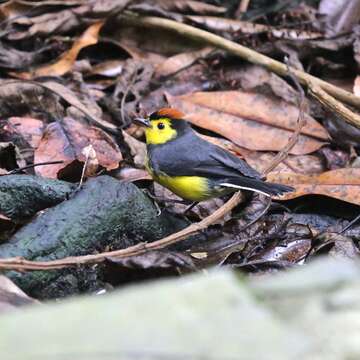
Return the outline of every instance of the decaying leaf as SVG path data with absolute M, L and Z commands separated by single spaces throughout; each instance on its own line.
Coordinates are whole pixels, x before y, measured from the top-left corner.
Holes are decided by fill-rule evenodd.
M 80 38 L 76 40 L 71 48 L 67 52 L 63 53 L 59 59 L 54 63 L 49 65 L 45 65 L 30 72 L 24 72 L 17 74 L 20 78 L 28 79 L 45 76 L 60 76 L 65 74 L 70 71 L 76 60 L 80 50 L 90 45 L 96 44 L 98 41 L 99 33 L 104 23 L 102 20 L 93 24 L 82 34 Z
M 36 5 L 42 4 L 60 6 L 61 11 L 53 11 L 41 13 L 37 16 L 17 17 L 12 21 L 15 26 L 13 31 L 9 32 L 8 38 L 12 40 L 18 40 L 30 38 L 36 35 L 40 37 L 45 37 L 54 34 L 65 34 L 80 28 L 81 25 L 89 25 L 95 19 L 101 20 L 106 17 L 118 13 L 127 6 L 130 0 L 103 0 L 101 1 L 80 1 L 72 2 L 69 6 L 64 8 L 63 3 L 66 7 L 66 2 L 55 2 L 49 1 L 40 2 Z M 18 29 L 16 25 L 20 25 L 21 30 Z
M 284 148 L 296 127 L 298 116 L 298 108 L 282 100 L 255 93 L 240 91 L 225 91 L 221 92 L 201 92 L 179 96 L 166 95 L 171 105 L 178 108 L 186 114 L 186 118 L 194 124 L 215 132 L 229 139 L 239 146 L 252 150 L 265 150 L 278 151 Z M 313 152 L 321 147 L 328 139 L 328 135 L 325 129 L 317 122 L 307 114 L 305 114 L 306 124 L 302 129 L 297 144 L 291 149 L 290 153 L 299 155 Z
M 37 174 L 46 177 L 53 178 L 57 178 L 60 171 L 76 160 L 84 162 L 86 158 L 82 152 L 85 147 L 91 144 L 96 152 L 99 165 L 109 170 L 116 169 L 122 159 L 121 153 L 115 142 L 105 132 L 98 128 L 87 125 L 68 117 L 61 122 L 56 122 L 49 124 L 45 130 L 39 145 L 35 152 L 34 160 L 38 163 L 57 160 L 61 160 L 65 163 L 40 167 L 36 169 Z
M 313 174 L 319 174 L 327 170 L 323 161 L 320 156 L 309 154 L 307 155 L 290 155 L 273 170 L 275 172 L 291 172 L 308 175 Z M 259 172 L 262 173 L 267 167 L 275 157 L 275 153 L 264 152 L 246 151 L 242 150 L 242 154 L 246 161 Z
M 63 85 L 59 83 L 51 81 L 47 81 L 49 82 L 42 83 L 42 87 L 46 88 L 50 90 L 54 93 L 59 96 L 66 101 L 66 102 L 82 112 L 82 113 L 86 115 L 88 119 L 98 126 L 106 129 L 113 132 L 117 132 L 117 127 L 114 125 L 104 120 L 96 113 L 90 108 L 86 106 L 81 102 L 76 94 L 69 89 Z
M 284 194 L 280 199 L 285 200 L 296 198 L 300 196 L 314 194 L 327 196 L 351 203 L 360 205 L 360 168 L 344 168 L 342 169 L 328 171 L 318 175 L 306 175 L 290 173 L 278 173 L 273 172 L 268 174 L 267 181 L 276 182 L 293 186 L 295 191 Z

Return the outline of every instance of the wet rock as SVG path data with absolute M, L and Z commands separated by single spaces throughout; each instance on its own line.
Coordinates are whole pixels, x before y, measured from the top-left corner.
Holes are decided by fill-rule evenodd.
M 75 189 L 76 185 L 64 181 L 49 179 L 28 175 L 7 175 L 5 176 L 0 176 L 0 214 L 4 215 L 14 220 L 21 220 L 34 215 L 39 211 L 55 205 L 63 201 L 68 198 L 73 190 Z
M 90 254 L 107 249 L 120 249 L 142 242 L 151 242 L 176 231 L 185 226 L 184 222 L 176 220 L 169 216 L 157 216 L 157 211 L 152 202 L 134 184 L 121 182 L 109 176 L 100 176 L 90 180 L 70 199 L 56 206 L 49 209 L 17 232 L 7 243 L 0 245 L 0 258 L 20 256 L 30 260 L 51 260 L 65 257 Z M 36 298 L 51 298 L 85 291 L 94 290 L 101 286 L 100 271 L 98 266 L 88 266 L 77 269 L 69 269 L 57 271 L 41 271 L 22 273 L 13 271 L 7 272 L 7 276 L 11 279 L 26 292 Z

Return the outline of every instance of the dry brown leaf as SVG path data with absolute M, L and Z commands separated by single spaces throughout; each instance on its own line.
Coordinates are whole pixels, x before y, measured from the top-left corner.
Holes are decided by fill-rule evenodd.
M 100 31 L 105 21 L 98 21 L 87 28 L 80 38 L 76 40 L 71 48 L 60 56 L 60 58 L 54 63 L 49 65 L 45 65 L 36 69 L 31 72 L 26 72 L 18 73 L 17 76 L 24 79 L 30 79 L 38 77 L 49 76 L 61 76 L 65 74 L 70 71 L 75 62 L 80 51 L 84 48 L 90 45 L 96 44 L 98 41 Z
M 90 107 L 84 105 L 72 91 L 63 85 L 59 83 L 52 81 L 47 82 L 40 84 L 46 88 L 50 90 L 59 96 L 71 105 L 82 112 L 82 113 L 86 115 L 88 119 L 98 126 L 114 132 L 118 131 L 118 128 L 114 125 L 102 119 L 97 112 L 93 111 L 95 106 Z
M 19 1 L 11 0 L 12 1 L 7 1 L 7 2 L 0 5 L 0 20 L 3 21 L 3 20 L 20 16 L 28 12 L 31 7 L 30 5 L 20 3 Z
M 12 23 L 16 24 L 6 37 L 10 40 L 19 40 L 34 37 L 48 37 L 55 34 L 60 35 L 67 35 L 74 32 L 94 19 L 103 19 L 120 13 L 128 4 L 132 0 L 112 0 L 90 1 L 86 0 L 78 1 L 58 1 L 54 2 L 50 1 L 27 2 L 27 4 L 34 3 L 38 12 L 43 5 L 49 5 L 61 6 L 61 11 L 49 11 L 48 8 L 39 15 L 27 16 L 23 16 L 13 19 Z
M 212 48 L 207 47 L 197 51 L 187 52 L 175 55 L 162 62 L 156 68 L 154 73 L 158 76 L 167 76 L 175 73 L 187 67 L 194 63 L 194 61 L 207 55 L 212 51 Z
M 284 148 L 296 127 L 298 116 L 298 111 L 297 107 L 277 98 L 249 92 L 237 91 L 225 91 L 221 92 L 201 92 L 177 96 L 166 95 L 169 103 L 186 114 L 186 118 L 194 124 L 215 132 L 229 139 L 239 146 L 252 150 L 258 150 L 279 151 Z M 297 143 L 290 152 L 297 155 L 310 153 L 319 149 L 329 137 L 327 131 L 309 115 L 305 113 L 306 124 L 303 128 Z
M 39 145 L 35 152 L 34 159 L 35 163 L 59 160 L 65 161 L 64 163 L 38 167 L 36 169 L 37 174 L 45 177 L 56 178 L 61 170 L 76 160 L 83 162 L 86 160 L 86 157 L 82 152 L 85 147 L 91 144 L 96 152 L 99 165 L 109 170 L 116 169 L 122 159 L 121 153 L 115 142 L 101 129 L 84 124 L 68 117 L 63 119 L 62 123 L 56 122 L 49 124 L 45 130 L 43 136 Z
M 315 194 L 319 195 L 323 195 L 351 203 L 360 205 L 360 168 L 344 168 L 342 169 L 328 171 L 318 175 L 305 175 L 292 173 L 272 172 L 267 176 L 267 180 L 271 182 L 276 182 L 293 186 L 296 191 L 284 194 L 281 198 L 281 200 L 286 200 L 296 198 L 305 195 Z
M 33 148 L 35 149 L 38 145 L 41 139 L 44 128 L 44 123 L 40 120 L 28 117 L 12 117 L 7 120 L 8 125 L 5 125 L 4 130 L 10 133 L 16 133 L 22 136 L 27 143 Z
M 132 157 L 133 155 L 134 164 L 140 167 L 144 167 L 146 156 L 146 145 L 142 142 L 138 140 L 127 132 L 123 131 L 122 133 L 124 138 L 124 140 L 129 147 L 131 152 Z
M 291 172 L 308 175 L 321 173 L 327 170 L 323 160 L 320 156 L 312 155 L 290 155 L 274 169 L 273 172 Z M 250 151 L 242 151 L 241 153 L 247 162 L 259 172 L 262 173 L 274 159 L 276 153 Z

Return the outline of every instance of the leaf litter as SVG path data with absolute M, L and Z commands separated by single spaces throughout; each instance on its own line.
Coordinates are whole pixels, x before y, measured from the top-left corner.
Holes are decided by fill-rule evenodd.
M 200 204 L 185 216 L 183 212 L 187 205 L 172 202 L 175 196 L 158 184 L 154 186 L 144 168 L 146 157 L 143 131 L 132 123 L 132 119 L 168 105 L 179 108 L 193 125 L 199 135 L 231 152 L 262 172 L 288 142 L 297 127 L 299 115 L 299 93 L 289 77 L 281 78 L 276 74 L 198 41 L 192 41 L 165 29 L 137 27 L 126 14 L 125 9 L 142 15 L 161 16 L 210 31 L 282 61 L 287 57 L 290 64 L 315 76 L 352 88 L 355 94 L 359 94 L 359 81 L 355 70 L 359 63 L 358 20 L 351 16 L 355 1 L 334 7 L 332 2 L 323 0 L 317 7 L 309 2 L 298 5 L 265 5 L 259 1 L 251 1 L 247 11 L 239 16 L 229 2 L 197 1 L 175 1 L 133 2 L 128 0 L 92 2 L 70 0 L 66 1 L 8 1 L 0 6 L 0 73 L 0 175 L 5 176 L 13 171 L 75 182 L 105 173 L 124 181 L 130 181 L 160 198 L 152 199 L 164 213 L 168 211 L 190 224 L 214 213 L 228 199 L 217 199 Z M 135 281 L 143 276 L 138 270 L 146 271 L 147 277 L 174 276 L 221 264 L 229 265 L 254 273 L 281 269 L 309 261 L 320 254 L 358 258 L 360 232 L 356 222 L 342 234 L 343 229 L 358 215 L 360 203 L 358 128 L 345 122 L 309 95 L 305 97 L 305 121 L 295 145 L 284 160 L 267 176 L 267 180 L 292 185 L 295 191 L 274 200 L 268 210 L 264 199 L 245 194 L 241 202 L 232 213 L 206 232 L 207 242 L 189 240 L 172 247 L 124 259 L 109 258 L 105 265 L 109 270 L 108 282 L 119 286 L 116 276 L 126 270 L 134 274 Z M 9 230 L 9 218 L 0 222 L 0 240 L 5 241 L 19 229 Z M 63 163 L 53 164 L 54 159 Z

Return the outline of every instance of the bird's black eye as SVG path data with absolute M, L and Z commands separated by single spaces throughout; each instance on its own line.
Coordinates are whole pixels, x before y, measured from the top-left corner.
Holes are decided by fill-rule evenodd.
M 157 124 L 158 129 L 161 130 L 165 128 L 165 127 L 164 123 L 161 122 Z

